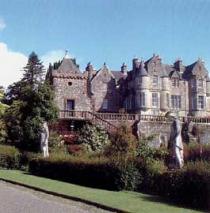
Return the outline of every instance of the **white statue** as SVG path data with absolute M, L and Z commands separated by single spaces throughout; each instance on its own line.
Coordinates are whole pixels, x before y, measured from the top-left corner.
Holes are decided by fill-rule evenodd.
M 139 120 L 136 124 L 136 130 L 137 138 L 140 139 L 141 138 L 141 134 L 140 130 L 141 128 L 141 121 Z
M 44 122 L 42 127 L 41 134 L 41 139 L 40 143 L 41 149 L 42 152 L 44 157 L 49 157 L 48 144 L 49 135 L 49 131 L 47 122 Z
M 173 121 L 171 125 L 171 130 L 170 139 L 169 141 L 170 147 L 172 151 L 173 157 L 175 157 L 176 162 L 176 166 L 177 164 L 178 168 L 182 168 L 184 164 L 184 151 L 181 134 L 181 126 L 180 121 L 177 115 L 173 115 L 172 113 L 167 113 L 167 115 L 165 115 Z

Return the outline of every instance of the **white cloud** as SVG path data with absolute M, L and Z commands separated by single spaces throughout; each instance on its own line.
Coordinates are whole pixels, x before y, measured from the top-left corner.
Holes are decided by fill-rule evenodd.
M 2 31 L 6 26 L 6 25 L 5 21 L 1 18 L 0 19 L 0 31 Z
M 6 87 L 11 84 L 17 81 L 22 77 L 22 73 L 21 71 L 26 64 L 27 62 L 27 57 L 23 54 L 22 53 L 13 51 L 9 49 L 8 48 L 6 44 L 0 42 L 0 85 Z
M 63 50 L 52 50 L 54 51 L 50 51 L 45 54 L 41 57 L 41 62 L 42 60 L 44 67 L 45 65 L 45 69 L 47 69 L 49 65 L 50 62 L 52 64 L 57 61 L 62 60 L 65 54 L 65 51 Z M 72 57 L 71 55 L 70 57 Z
M 21 72 L 27 63 L 28 57 L 22 53 L 11 50 L 8 48 L 7 44 L 0 42 L 0 86 L 4 86 L 5 88 L 11 84 L 21 79 L 23 72 Z M 53 63 L 59 60 L 62 60 L 65 54 L 65 50 L 54 50 L 48 52 L 42 56 L 40 58 L 44 65 L 46 70 L 48 69 L 49 63 Z M 73 58 L 73 55 L 72 55 L 67 54 L 72 58 Z

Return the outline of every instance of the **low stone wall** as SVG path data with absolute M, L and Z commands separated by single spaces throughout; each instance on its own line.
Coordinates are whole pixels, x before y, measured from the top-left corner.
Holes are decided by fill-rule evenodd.
M 108 120 L 109 122 L 118 127 L 123 124 L 127 125 L 133 128 L 134 132 L 135 133 L 143 137 L 150 137 L 151 139 L 149 143 L 149 145 L 153 146 L 154 147 L 159 147 L 162 143 L 166 146 L 168 145 L 169 137 L 170 137 L 171 127 L 172 122 L 168 121 L 143 121 L 145 120 L 140 121 L 139 125 L 138 127 L 140 131 L 137 133 L 137 128 L 136 126 L 138 121 L 128 120 L 129 121 L 123 120 Z M 191 139 L 198 142 L 198 141 L 203 144 L 210 143 L 210 124 L 206 123 L 204 124 L 191 122 L 189 128 L 189 132 L 191 136 Z M 197 135 L 195 138 L 191 133 L 193 128 L 197 129 Z M 183 122 L 181 122 L 181 125 L 183 125 Z

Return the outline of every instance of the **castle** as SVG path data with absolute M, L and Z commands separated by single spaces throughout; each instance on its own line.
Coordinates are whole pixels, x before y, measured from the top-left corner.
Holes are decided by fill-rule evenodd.
M 70 58 L 67 53 L 61 62 L 49 66 L 48 77 L 55 90 L 55 101 L 59 109 L 69 111 L 73 110 L 78 111 L 103 112 L 117 112 L 137 113 L 143 115 L 161 115 L 168 111 L 178 112 L 180 116 L 193 116 L 206 117 L 210 115 L 210 80 L 208 76 L 208 72 L 203 62 L 200 58 L 195 62 L 187 66 L 183 65 L 181 60 L 177 60 L 173 65 L 164 64 L 159 55 L 154 55 L 146 61 L 141 60 L 134 58 L 132 62 L 132 69 L 127 71 L 127 66 L 123 64 L 120 71 L 111 71 L 105 63 L 102 68 L 97 71 L 93 69 L 92 63 L 88 63 L 85 71 L 81 72 L 75 60 Z

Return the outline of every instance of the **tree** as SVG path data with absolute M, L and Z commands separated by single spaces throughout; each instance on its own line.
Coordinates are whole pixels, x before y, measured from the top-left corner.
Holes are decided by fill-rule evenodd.
M 43 66 L 38 57 L 33 51 L 29 56 L 28 63 L 24 69 L 23 78 L 19 81 L 10 86 L 8 91 L 6 95 L 6 101 L 10 104 L 10 108 L 6 112 L 5 119 L 7 127 L 8 137 L 8 141 L 23 149 L 27 149 L 33 151 L 38 151 L 39 149 L 40 133 L 42 125 L 44 121 L 50 122 L 57 117 L 57 109 L 54 103 L 54 94 L 52 89 L 48 82 L 44 80 L 44 73 Z
M 3 118 L 5 111 L 8 107 L 7 105 L 2 103 L 2 100 L 4 96 L 4 91 L 3 87 L 0 86 L 0 143 L 1 143 L 5 142 L 6 134 L 6 126 Z
M 23 83 L 24 81 L 27 85 L 28 83 L 32 86 L 33 90 L 35 86 L 36 88 L 40 83 L 44 81 L 44 67 L 38 57 L 35 53 L 36 52 L 32 52 L 29 56 L 29 59 L 27 64 L 24 68 L 24 72 L 22 80 Z

